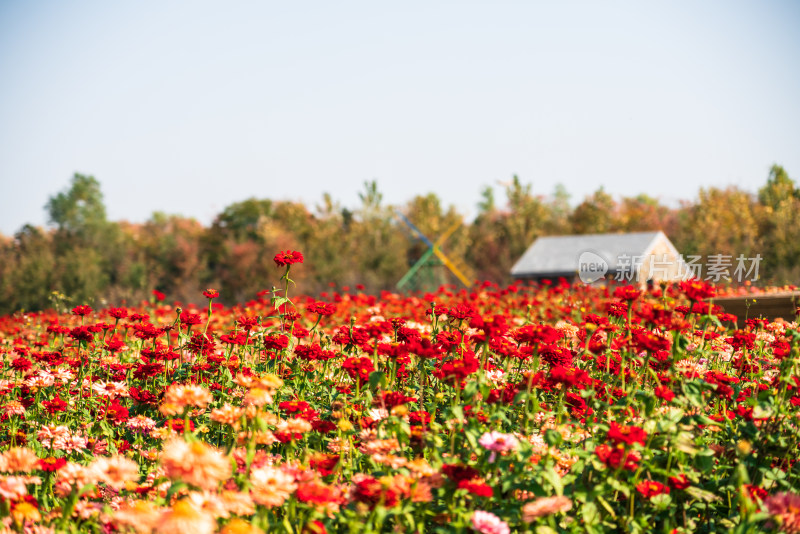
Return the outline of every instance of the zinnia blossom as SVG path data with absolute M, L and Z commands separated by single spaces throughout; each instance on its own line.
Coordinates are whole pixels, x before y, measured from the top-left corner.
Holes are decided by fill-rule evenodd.
M 511 434 L 505 434 L 495 431 L 484 433 L 478 440 L 479 444 L 488 450 L 492 451 L 489 461 L 494 462 L 497 452 L 505 452 L 515 450 L 518 448 L 519 444 L 518 440 Z
M 216 489 L 219 482 L 229 477 L 231 473 L 231 464 L 228 458 L 220 451 L 213 447 L 202 442 L 194 442 L 190 444 L 179 438 L 175 438 L 165 444 L 161 458 L 161 463 L 166 475 L 173 479 L 178 479 L 203 489 L 211 490 Z
M 800 495 L 787 492 L 779 492 L 767 498 L 764 503 L 767 512 L 780 522 L 778 530 L 792 534 L 796 534 L 800 533 Z
M 301 252 L 288 250 L 277 253 L 273 259 L 277 266 L 281 266 L 290 265 L 297 263 L 303 263 L 304 258 Z
M 101 457 L 95 460 L 92 464 L 92 468 L 98 472 L 101 481 L 105 483 L 110 487 L 118 491 L 124 488 L 127 482 L 136 483 L 139 478 L 139 467 L 137 463 L 123 456 L 116 455 L 111 457 Z
M 0 470 L 7 472 L 23 472 L 27 473 L 38 467 L 39 460 L 37 456 L 32 450 L 21 447 L 15 447 L 6 451 L 0 455 Z
M 628 445 L 639 443 L 644 446 L 647 438 L 647 433 L 642 428 L 634 426 L 628 426 L 620 425 L 615 422 L 611 422 L 607 438 L 614 443 L 624 443 Z
M 250 478 L 251 484 L 251 495 L 254 502 L 266 506 L 270 508 L 280 506 L 287 500 L 297 488 L 294 478 L 280 469 L 268 466 L 266 466 L 252 470 Z
M 669 487 L 661 483 L 654 481 L 644 481 L 636 485 L 636 488 L 639 493 L 646 498 L 648 498 L 662 494 L 669 494 L 670 490 Z
M 522 508 L 522 517 L 524 522 L 528 523 L 533 522 L 536 518 L 570 510 L 572 507 L 572 500 L 563 496 L 552 496 L 550 497 L 543 497 L 527 503 Z
M 179 384 L 172 384 L 166 391 L 164 397 L 164 401 L 161 407 L 161 412 L 165 415 L 177 415 L 182 413 L 184 408 L 188 406 L 204 408 L 214 399 L 209 390 L 201 386 L 194 384 L 181 385 Z
M 510 530 L 508 524 L 492 513 L 478 510 L 473 513 L 471 520 L 474 529 L 483 534 L 509 534 Z
M 158 520 L 155 527 L 155 532 L 167 534 L 171 534 L 177 532 L 190 532 L 194 534 L 213 534 L 216 530 L 217 525 L 215 519 L 207 512 L 199 508 L 188 500 L 180 500 L 175 503 L 172 508 L 165 511 Z

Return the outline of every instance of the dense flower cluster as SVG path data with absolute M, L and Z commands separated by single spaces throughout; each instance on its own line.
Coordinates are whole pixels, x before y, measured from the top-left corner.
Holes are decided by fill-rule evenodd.
M 754 319 L 728 328 L 710 299 L 717 289 L 696 281 L 648 290 L 627 286 L 608 288 L 557 284 L 494 286 L 412 295 L 333 292 L 317 299 L 289 296 L 288 267 L 304 260 L 298 251 L 277 253 L 275 263 L 286 268 L 284 290 L 262 292 L 253 300 L 229 309 L 211 302 L 220 292 L 206 288 L 203 306 L 159 299 L 137 306 L 94 309 L 89 306 L 0 317 L 0 518 L 6 531 L 45 533 L 57 531 L 247 533 L 408 532 L 639 532 L 800 531 L 798 324 Z

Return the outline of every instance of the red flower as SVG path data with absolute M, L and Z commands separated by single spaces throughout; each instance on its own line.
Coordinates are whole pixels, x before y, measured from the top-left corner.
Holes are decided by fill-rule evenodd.
M 467 480 L 463 480 L 458 483 L 458 489 L 466 489 L 470 493 L 482 497 L 493 497 L 493 491 L 492 487 L 482 482 Z
M 72 314 L 79 316 L 85 316 L 89 314 L 93 311 L 91 307 L 87 305 L 80 305 L 72 309 Z
M 209 288 L 209 289 L 204 290 L 202 294 L 207 298 L 209 299 L 213 299 L 218 297 L 219 296 L 219 292 L 217 290 Z
M 644 481 L 636 485 L 636 490 L 646 498 L 648 498 L 662 494 L 669 494 L 670 490 L 668 486 L 654 481 Z
M 627 286 L 617 287 L 614 292 L 614 297 L 617 298 L 628 301 L 632 301 L 637 299 L 641 295 L 641 291 L 637 289 L 630 285 Z
M 615 469 L 621 466 L 626 470 L 633 471 L 637 469 L 639 462 L 641 458 L 639 454 L 634 451 L 627 452 L 622 444 L 618 444 L 613 447 L 606 445 L 600 445 L 595 448 L 595 453 L 601 461 L 610 467 Z
M 658 352 L 656 351 L 668 350 L 670 347 L 670 341 L 666 338 L 652 332 L 644 331 L 633 333 L 633 341 L 637 347 L 638 350 L 643 351 Z
M 327 534 L 327 531 L 323 523 L 318 520 L 313 520 L 305 525 L 303 529 L 302 534 Z
M 38 461 L 39 469 L 46 472 L 54 472 L 61 468 L 67 463 L 65 458 L 46 457 L 48 458 L 43 458 Z
M 542 324 L 543 325 L 528 325 L 521 327 L 511 334 L 518 343 L 528 343 L 532 344 L 539 343 L 550 344 L 554 343 L 563 337 L 561 332 L 550 326 Z
M 301 252 L 295 251 L 288 251 L 282 251 L 275 255 L 274 260 L 277 266 L 281 266 L 290 265 L 297 263 L 303 263 L 304 258 Z
M 755 333 L 749 332 L 745 332 L 741 330 L 736 330 L 732 338 L 726 338 L 726 342 L 732 345 L 736 350 L 745 349 L 751 350 L 754 348 L 754 344 L 756 337 Z
M 275 334 L 273 335 L 268 335 L 263 337 L 264 349 L 269 350 L 279 351 L 288 347 L 289 342 L 289 338 L 287 336 L 280 334 Z
M 285 401 L 278 404 L 279 408 L 287 413 L 296 413 L 303 412 L 309 409 L 309 404 L 304 401 Z
M 694 301 L 698 301 L 715 296 L 716 291 L 713 286 L 698 280 L 689 280 L 687 281 L 680 282 L 680 288 L 686 295 L 690 299 Z
M 67 403 L 56 394 L 52 401 L 43 401 L 42 404 L 48 413 L 52 415 L 57 412 L 65 411 L 67 407 Z
M 17 371 L 23 372 L 28 370 L 32 367 L 32 363 L 29 359 L 22 357 L 18 357 L 11 362 L 10 366 Z
M 323 484 L 314 481 L 299 484 L 295 495 L 298 501 L 305 503 L 309 503 L 323 506 L 329 503 L 336 503 L 341 501 L 341 496 L 331 488 Z
M 448 316 L 453 319 L 463 320 L 471 318 L 477 315 L 477 311 L 469 304 L 459 304 L 451 307 L 447 312 Z
M 113 307 L 108 310 L 110 316 L 116 319 L 122 319 L 128 316 L 128 310 L 122 307 L 118 308 Z
M 481 474 L 473 467 L 457 464 L 446 464 L 442 466 L 442 472 L 449 478 L 458 484 L 463 481 L 471 480 L 476 478 Z
M 340 459 L 339 455 L 333 455 L 321 453 L 316 453 L 311 456 L 309 463 L 310 467 L 317 470 L 321 476 L 328 476 L 333 473 Z
M 655 388 L 654 390 L 656 397 L 657 397 L 669 403 L 675 397 L 675 393 L 667 386 L 662 385 Z
M 376 505 L 381 504 L 388 509 L 394 506 L 398 503 L 397 495 L 392 489 L 386 488 L 376 479 L 372 477 L 366 476 L 358 482 L 353 489 L 352 494 L 354 500 L 367 504 L 373 509 Z
M 450 381 L 457 383 L 478 370 L 479 362 L 475 356 L 469 353 L 465 353 L 463 359 L 456 359 L 444 362 L 433 372 L 433 375 L 443 381 Z
M 336 305 L 333 303 L 315 302 L 307 307 L 308 312 L 317 314 L 321 316 L 329 316 L 333 314 L 336 310 Z
M 646 433 L 642 428 L 634 426 L 627 426 L 619 425 L 615 422 L 611 422 L 607 438 L 615 443 L 623 443 L 630 445 L 637 443 L 644 445 L 647 437 Z
M 81 341 L 89 342 L 93 340 L 93 334 L 88 327 L 84 326 L 80 326 L 70 330 L 69 336 L 76 340 Z
M 164 428 L 169 428 L 178 433 L 183 433 L 184 429 L 184 421 L 181 419 L 169 419 L 164 422 Z M 195 426 L 193 421 L 189 420 L 188 423 L 188 430 L 193 432 Z
M 165 294 L 157 290 L 153 290 L 152 293 L 156 300 L 158 301 L 162 301 L 166 298 Z
M 755 501 L 758 500 L 765 500 L 768 496 L 768 492 L 762 488 L 748 484 L 744 484 L 743 487 L 747 492 L 751 500 Z
M 543 361 L 553 367 L 571 367 L 574 357 L 571 351 L 567 348 L 554 345 L 544 345 L 539 352 Z
M 690 486 L 690 482 L 687 478 L 685 474 L 682 474 L 677 477 L 669 477 L 668 481 L 670 486 L 674 489 L 681 490 L 685 489 Z

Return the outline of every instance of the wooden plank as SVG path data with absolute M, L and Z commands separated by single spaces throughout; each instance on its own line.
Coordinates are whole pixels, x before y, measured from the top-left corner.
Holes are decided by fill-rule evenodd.
M 758 294 L 743 296 L 722 297 L 708 300 L 721 306 L 725 312 L 736 315 L 741 328 L 746 318 L 764 318 L 770 321 L 780 318 L 789 321 L 795 320 L 797 313 L 797 308 L 800 303 L 800 292 L 783 292 L 785 293 Z

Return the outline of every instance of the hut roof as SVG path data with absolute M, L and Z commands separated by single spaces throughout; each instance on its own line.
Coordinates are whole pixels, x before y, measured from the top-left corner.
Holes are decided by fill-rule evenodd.
M 592 252 L 602 257 L 608 263 L 609 271 L 615 271 L 618 267 L 618 258 L 626 256 L 631 257 L 647 255 L 662 237 L 677 256 L 677 251 L 662 231 L 650 232 L 576 235 L 539 237 L 512 267 L 511 273 L 514 278 L 569 276 L 574 275 L 578 272 L 580 255 L 585 252 Z

